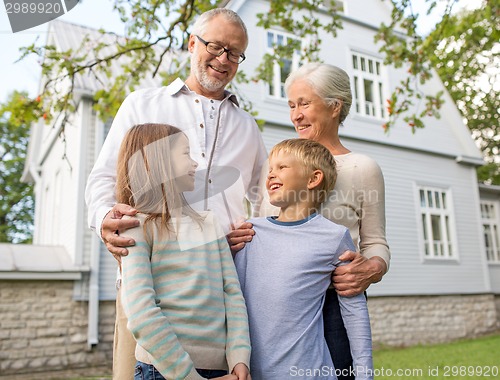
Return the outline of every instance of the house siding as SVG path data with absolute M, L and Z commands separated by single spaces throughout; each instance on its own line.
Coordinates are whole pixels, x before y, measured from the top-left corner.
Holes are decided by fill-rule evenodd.
M 77 199 L 79 178 L 82 173 L 78 173 L 80 152 L 83 146 L 80 139 L 80 132 L 82 113 L 82 109 L 80 105 L 74 114 L 70 115 L 62 134 L 58 124 L 54 126 L 45 125 L 41 127 L 45 129 L 42 148 L 38 160 L 41 170 L 42 212 L 38 215 L 39 219 L 35 221 L 35 227 L 40 227 L 42 231 L 36 238 L 35 244 L 64 245 L 74 262 L 76 260 L 74 244 L 76 240 L 76 208 L 82 203 Z

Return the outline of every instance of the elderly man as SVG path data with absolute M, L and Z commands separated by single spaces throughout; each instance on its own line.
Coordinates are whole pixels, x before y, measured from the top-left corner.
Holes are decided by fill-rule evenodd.
M 127 130 L 136 124 L 147 123 L 168 123 L 181 129 L 189 138 L 192 156 L 198 163 L 196 186 L 192 200 L 188 199 L 195 209 L 212 209 L 227 233 L 232 223 L 245 216 L 244 203 L 245 193 L 253 204 L 257 201 L 258 182 L 262 166 L 266 159 L 266 152 L 260 133 L 253 117 L 238 107 L 236 97 L 224 89 L 234 77 L 240 64 L 244 61 L 248 38 L 246 27 L 238 15 L 229 9 L 217 8 L 202 14 L 195 23 L 189 39 L 188 49 L 191 54 L 191 70 L 186 82 L 177 79 L 166 87 L 139 90 L 129 95 L 120 107 L 88 181 L 85 198 L 89 209 L 89 226 L 95 230 L 118 261 L 127 253 L 126 247 L 135 243 L 122 232 L 139 224 L 138 219 L 121 220 L 122 215 L 134 215 L 137 211 L 126 205 L 116 203 L 114 192 L 118 149 Z M 118 291 L 113 364 L 113 379 L 133 379 L 135 359 L 134 354 L 135 341 L 128 330 Z M 230 374 L 222 378 L 233 379 L 238 378 Z

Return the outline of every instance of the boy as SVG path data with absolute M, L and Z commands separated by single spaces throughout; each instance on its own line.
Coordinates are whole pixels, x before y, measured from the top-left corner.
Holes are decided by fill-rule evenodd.
M 252 346 L 251 367 L 253 380 L 298 378 L 303 379 L 333 379 L 337 378 L 324 336 L 322 311 L 325 293 L 331 282 L 331 273 L 340 263 L 339 256 L 347 250 L 355 250 L 348 229 L 331 222 L 316 212 L 333 187 L 336 179 L 335 160 L 329 151 L 319 143 L 305 139 L 290 139 L 277 144 L 271 151 L 269 157 L 269 171 L 266 184 L 271 204 L 281 208 L 278 217 L 251 219 L 256 235 L 234 258 L 248 312 Z M 373 370 L 370 326 L 365 296 L 361 295 L 350 298 L 339 297 L 344 322 L 349 337 L 356 379 L 373 379 Z

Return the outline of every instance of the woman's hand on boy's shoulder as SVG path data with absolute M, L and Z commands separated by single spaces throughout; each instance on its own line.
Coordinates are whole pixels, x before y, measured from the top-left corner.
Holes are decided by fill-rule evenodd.
M 366 258 L 358 252 L 346 251 L 340 257 L 340 261 L 350 261 L 348 264 L 337 267 L 333 273 L 332 282 L 335 289 L 340 296 L 351 297 L 363 293 L 373 283 L 379 282 L 387 270 L 385 262 L 382 258 L 375 256 L 369 259 Z
M 252 223 L 244 222 L 237 226 L 231 224 L 231 230 L 226 236 L 229 245 L 233 256 L 242 249 L 243 249 L 246 243 L 251 241 L 255 233 L 252 227 L 253 227 Z

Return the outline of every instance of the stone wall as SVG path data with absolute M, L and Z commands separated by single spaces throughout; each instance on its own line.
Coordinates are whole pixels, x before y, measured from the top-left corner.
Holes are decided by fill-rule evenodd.
M 463 338 L 472 338 L 497 331 L 499 327 L 499 317 L 498 310 L 500 298 L 493 295 L 485 295 L 418 296 L 394 297 L 369 297 L 368 302 L 371 320 L 373 341 L 375 346 L 385 345 L 390 346 L 410 346 L 420 344 L 431 344 L 447 342 Z
M 495 301 L 497 316 L 497 328 L 500 329 L 500 295 L 496 295 L 495 297 Z
M 73 378 L 67 373 L 105 376 L 111 374 L 115 306 L 114 302 L 100 302 L 99 345 L 90 349 L 87 345 L 88 303 L 72 300 L 73 281 L 6 281 L 0 281 L 0 379 L 64 379 Z M 471 338 L 496 331 L 500 326 L 500 296 L 488 295 L 455 295 L 445 296 L 369 297 L 368 303 L 371 317 L 374 346 L 407 346 L 446 342 L 462 338 Z
M 1 280 L 0 285 L 0 377 L 25 373 L 48 372 L 72 369 L 90 368 L 101 367 L 100 373 L 110 373 L 112 365 L 112 347 L 115 315 L 114 302 L 100 302 L 99 344 L 91 349 L 87 346 L 88 303 L 72 300 L 74 281 L 23 281 Z

